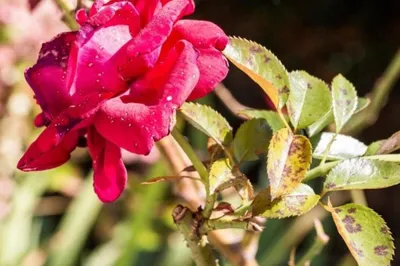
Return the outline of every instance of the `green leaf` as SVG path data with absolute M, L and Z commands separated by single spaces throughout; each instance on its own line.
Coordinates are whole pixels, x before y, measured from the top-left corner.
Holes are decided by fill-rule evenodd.
M 329 112 L 331 108 L 332 99 L 328 85 L 321 80 L 308 74 L 306 71 L 295 71 L 289 73 L 290 87 L 290 93 L 287 105 L 289 116 L 294 127 L 300 129 L 304 128 L 312 124 Z
M 304 179 L 306 173 L 310 166 L 312 158 L 311 144 L 306 137 L 299 135 L 294 135 L 289 129 L 285 128 L 274 133 L 270 143 L 268 155 L 267 170 L 271 188 L 271 194 L 272 200 L 289 193 Z
M 231 127 L 224 117 L 210 107 L 205 105 L 202 105 L 194 103 L 184 103 L 179 110 L 180 112 L 189 123 L 204 133 L 208 136 L 214 139 L 219 145 L 224 146 L 229 145 L 233 138 L 232 131 Z
M 250 109 L 240 110 L 239 114 L 241 114 L 250 119 L 258 118 L 265 119 L 270 127 L 271 127 L 272 131 L 275 132 L 285 127 L 285 125 L 282 121 L 277 112 L 273 111 Z M 285 117 L 286 120 L 287 116 L 283 116 Z
M 377 154 L 388 154 L 400 149 L 400 131 L 394 133 L 391 137 L 384 141 L 381 146 L 377 152 Z
M 381 148 L 382 144 L 387 140 L 379 140 L 374 142 L 369 145 L 368 146 L 367 150 L 364 155 L 367 156 L 376 155 L 378 151 Z
M 384 161 L 361 158 L 357 158 L 344 161 L 340 163 L 331 170 L 327 176 L 323 186 L 324 188 L 324 192 L 340 190 L 363 189 L 375 189 L 393 186 L 400 183 L 400 166 L 397 162 Z
M 385 222 L 377 213 L 365 206 L 357 204 L 351 203 L 335 208 L 329 207 L 338 231 L 342 237 L 359 266 L 378 266 L 389 265 L 394 255 L 394 246 L 392 237 L 390 231 Z
M 400 154 L 383 154 L 381 155 L 377 155 L 367 156 L 363 157 L 366 159 L 377 160 L 393 162 L 400 162 Z
M 289 90 L 289 80 L 287 72 L 285 68 L 275 55 L 264 47 L 254 42 L 245 39 L 234 37 L 230 37 L 230 42 L 223 52 L 226 57 L 237 67 L 246 74 L 262 88 L 272 101 L 277 108 L 280 109 L 284 106 L 288 98 Z
M 277 199 L 272 200 L 270 192 L 270 187 L 260 192 L 255 198 L 252 204 L 252 212 L 253 216 L 261 216 L 267 218 L 282 218 L 294 216 L 298 216 L 308 212 L 319 202 L 320 196 L 315 194 L 311 187 L 307 185 L 300 183 L 292 192 Z
M 311 137 L 314 136 L 319 133 L 326 127 L 331 124 L 334 120 L 333 110 L 332 109 L 316 122 L 315 122 L 307 128 L 308 135 Z M 361 111 L 367 107 L 370 103 L 370 100 L 367 98 L 358 98 L 358 102 L 357 107 L 355 113 L 357 113 Z
M 236 158 L 239 163 L 246 161 L 257 160 L 259 154 L 267 151 L 269 142 L 272 135 L 271 131 L 269 127 L 264 119 L 253 119 L 243 123 L 239 128 L 235 136 L 233 143 L 233 152 Z
M 356 111 L 358 102 L 357 93 L 354 86 L 345 78 L 340 74 L 333 79 L 332 84 L 333 111 L 336 127 L 336 132 L 338 133 Z
M 367 146 L 358 140 L 351 137 L 339 134 L 335 137 L 336 134 L 328 132 L 323 132 L 317 144 L 312 146 L 316 146 L 313 153 L 313 157 L 318 159 L 322 159 L 329 144 L 334 137 L 335 139 L 330 147 L 326 157 L 329 160 L 348 159 L 361 156 L 366 152 Z

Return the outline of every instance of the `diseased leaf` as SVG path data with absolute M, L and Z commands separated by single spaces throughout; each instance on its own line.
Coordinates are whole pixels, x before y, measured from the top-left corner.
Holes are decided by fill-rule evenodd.
M 332 84 L 333 111 L 336 127 L 337 134 L 348 121 L 356 111 L 358 103 L 357 93 L 352 83 L 350 82 L 340 74 L 333 79 Z
M 315 194 L 311 187 L 307 185 L 300 183 L 292 192 L 277 199 L 273 200 L 271 199 L 270 188 L 268 188 L 260 192 L 255 198 L 252 204 L 252 212 L 253 216 L 261 216 L 267 218 L 282 218 L 294 216 L 298 216 L 308 212 L 319 202 L 320 196 Z
M 329 144 L 334 137 L 335 139 L 330 147 L 326 157 L 329 160 L 349 159 L 351 158 L 358 157 L 364 155 L 367 149 L 367 146 L 358 140 L 348 136 L 338 134 L 335 138 L 335 133 L 323 132 L 318 142 L 315 146 L 316 146 L 313 153 L 313 157 L 318 159 L 322 159 Z
M 234 168 L 228 158 L 224 158 L 216 161 L 212 164 L 210 168 L 209 179 L 209 188 L 210 194 L 215 193 L 233 186 L 239 190 L 242 188 L 250 189 L 251 191 L 246 191 L 245 193 L 249 192 L 249 194 L 252 194 L 252 188 L 247 186 L 247 177 L 241 173 L 238 169 Z
M 376 154 L 388 154 L 400 149 L 400 131 L 397 132 L 392 135 L 392 136 L 382 143 L 381 147 L 379 149 Z
M 203 181 L 199 178 L 190 176 L 183 176 L 178 175 L 174 176 L 162 176 L 149 179 L 140 184 L 147 185 L 153 184 L 165 181 L 178 181 L 185 178 L 191 179 L 197 181 Z
M 360 266 L 378 266 L 389 265 L 394 255 L 394 246 L 392 237 L 390 231 L 385 222 L 377 213 L 365 206 L 353 203 L 334 208 L 329 207 L 338 231 L 355 259 Z
M 357 158 L 355 159 L 345 160 L 334 167 L 327 176 L 323 186 L 324 192 L 339 190 L 364 189 L 375 189 L 393 186 L 400 183 L 400 164 L 396 162 L 384 161 L 361 158 Z
M 184 103 L 179 110 L 180 112 L 189 123 L 204 133 L 208 136 L 214 139 L 219 145 L 224 146 L 229 145 L 233 138 L 232 131 L 231 127 L 224 117 L 210 107 L 205 105 L 202 105 L 194 103 Z
M 280 109 L 285 105 L 289 94 L 289 78 L 286 69 L 275 55 L 264 47 L 254 42 L 245 39 L 234 37 L 230 37 L 230 42 L 223 52 L 226 57 L 236 66 L 245 73 L 262 88 L 272 101 L 277 108 Z
M 235 136 L 232 144 L 233 146 L 233 152 L 236 159 L 239 163 L 246 161 L 257 160 L 259 154 L 267 151 L 269 142 L 272 135 L 272 133 L 265 120 L 263 119 L 253 119 L 243 123 L 239 128 Z
M 261 118 L 266 120 L 268 125 L 270 126 L 273 132 L 275 132 L 285 127 L 285 125 L 281 120 L 278 113 L 274 111 L 261 110 L 253 109 L 247 109 L 239 112 L 239 114 L 241 114 L 245 116 L 249 119 Z M 284 119 L 288 119 L 286 115 Z
M 285 128 L 274 133 L 270 143 L 268 155 L 267 170 L 271 188 L 271 194 L 272 200 L 289 193 L 304 179 L 306 173 L 310 166 L 312 158 L 311 144 L 306 137 L 299 135 L 294 135 L 289 129 Z
M 312 124 L 329 112 L 332 104 L 331 94 L 328 85 L 321 80 L 308 74 L 306 71 L 294 71 L 289 73 L 290 87 L 290 93 L 287 105 L 289 116 L 293 126 L 298 129 L 304 128 Z
M 308 135 L 311 137 L 314 136 L 319 133 L 326 127 L 331 124 L 334 120 L 333 110 L 332 109 L 321 118 L 308 127 L 307 128 Z M 367 107 L 370 103 L 370 100 L 367 98 L 358 98 L 358 102 L 357 107 L 355 113 L 357 113 L 361 111 Z

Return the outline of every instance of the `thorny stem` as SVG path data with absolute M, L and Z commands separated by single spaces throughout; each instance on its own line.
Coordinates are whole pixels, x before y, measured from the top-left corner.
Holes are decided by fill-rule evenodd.
M 347 134 L 356 134 L 362 131 L 369 126 L 375 123 L 378 117 L 380 112 L 385 105 L 387 101 L 388 96 L 390 93 L 393 86 L 399 78 L 400 74 L 400 48 L 396 53 L 393 59 L 390 64 L 382 75 L 382 76 L 376 83 L 369 98 L 371 99 L 371 104 L 364 110 L 358 114 L 354 116 L 350 123 L 349 122 L 343 131 Z
M 323 228 L 321 223 L 318 219 L 314 219 L 314 224 L 317 234 L 313 243 L 296 265 L 296 266 L 300 266 L 309 265 L 313 258 L 319 254 L 322 250 L 329 240 L 329 236 L 327 236 L 323 230 Z
M 218 262 L 214 257 L 211 246 L 203 239 L 198 231 L 197 225 L 196 215 L 190 211 L 187 207 L 183 207 L 182 205 L 178 205 L 173 212 L 173 219 L 179 230 L 183 234 L 189 248 L 190 248 L 193 260 L 194 260 L 197 266 L 218 266 Z
M 64 21 L 71 30 L 78 30 L 79 28 L 79 27 L 73 15 L 73 11 L 69 8 L 67 2 L 66 4 L 65 0 L 55 0 L 56 3 L 64 14 L 63 19 Z
M 207 195 L 205 205 L 203 212 L 203 216 L 206 218 L 210 217 L 213 209 L 216 198 L 216 194 L 210 194 L 209 187 L 208 172 L 206 168 L 191 146 L 175 126 L 171 133 L 173 137 L 174 137 L 176 141 L 187 155 L 191 162 L 192 162 L 193 166 L 199 174 L 202 180 L 206 187 L 206 193 Z

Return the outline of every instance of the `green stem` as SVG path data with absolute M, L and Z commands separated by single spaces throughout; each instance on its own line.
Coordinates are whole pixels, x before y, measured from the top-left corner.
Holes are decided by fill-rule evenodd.
M 277 110 L 279 117 L 285 126 L 287 128 L 291 130 L 291 128 L 288 123 L 283 114 L 282 115 L 282 111 L 279 109 L 277 109 Z
M 187 207 L 183 207 L 182 205 L 178 205 L 173 212 L 173 219 L 179 230 L 183 234 L 189 248 L 190 248 L 192 257 L 195 262 L 197 266 L 219 266 L 212 252 L 212 249 L 208 242 L 204 240 L 198 232 L 196 232 L 196 226 L 197 222 L 195 220 L 196 215 L 190 211 Z
M 351 198 L 354 203 L 361 204 L 361 205 L 368 206 L 365 194 L 363 190 L 350 190 L 350 192 Z
M 64 18 L 64 21 L 71 30 L 75 30 L 74 31 L 79 29 L 79 27 L 74 17 L 73 12 L 68 6 L 66 2 L 63 0 L 55 0 L 56 3 L 62 11 L 64 15 L 63 20 Z
M 60 226 L 58 233 L 57 244 L 50 253 L 49 258 L 49 266 L 77 265 L 77 261 L 80 250 L 81 251 L 89 233 L 95 223 L 103 204 L 93 192 L 93 181 L 92 179 L 93 173 L 90 173 L 83 186 L 82 190 L 74 201 L 72 202 L 62 220 Z
M 380 112 L 385 105 L 392 88 L 399 78 L 400 74 L 400 48 L 396 53 L 390 64 L 385 71 L 381 77 L 376 83 L 373 89 L 370 98 L 372 103 L 365 110 L 354 116 L 354 118 L 348 123 L 343 131 L 347 134 L 356 134 L 362 131 L 369 126 L 375 123 L 378 117 Z
M 206 234 L 211 231 L 223 229 L 237 229 L 250 230 L 251 228 L 249 221 L 244 221 L 234 220 L 238 218 L 239 217 L 233 216 L 224 216 L 224 217 L 216 219 L 206 220 L 202 226 L 200 230 L 200 234 Z
M 326 175 L 331 169 L 341 162 L 342 161 L 334 161 L 332 162 L 326 163 L 317 167 L 314 168 L 307 172 L 306 176 L 303 181 L 304 182 L 306 182 L 319 177 L 322 176 Z
M 319 220 L 315 220 L 315 226 L 317 231 L 317 235 L 315 238 L 314 242 L 305 253 L 296 265 L 296 266 L 300 266 L 309 265 L 313 258 L 315 258 L 322 250 L 329 240 L 329 238 L 323 231 L 322 226 Z
M 209 174 L 206 168 L 192 147 L 185 138 L 179 131 L 176 127 L 172 130 L 171 134 L 186 154 L 192 163 L 194 167 L 199 174 L 201 179 L 206 187 L 206 199 L 205 206 L 203 211 L 203 215 L 206 219 L 210 217 L 213 209 L 216 198 L 216 194 L 210 194 L 209 187 Z

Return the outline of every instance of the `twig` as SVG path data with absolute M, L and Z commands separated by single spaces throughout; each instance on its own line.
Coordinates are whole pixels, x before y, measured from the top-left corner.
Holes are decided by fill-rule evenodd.
M 179 131 L 176 127 L 172 131 L 172 135 L 184 151 L 192 163 L 194 167 L 199 174 L 203 182 L 206 186 L 206 199 L 204 208 L 203 215 L 206 219 L 210 217 L 213 209 L 216 198 L 216 194 L 210 194 L 209 187 L 208 172 L 206 168 L 198 156 L 190 145 L 185 138 Z
M 350 194 L 353 202 L 356 203 L 366 206 L 368 206 L 367 200 L 365 194 L 363 190 L 350 190 Z
M 235 99 L 230 91 L 221 83 L 219 84 L 218 84 L 215 90 L 215 93 L 217 96 L 234 115 L 238 117 L 244 119 L 248 119 L 243 115 L 239 112 L 247 109 L 250 109 L 250 107 L 244 105 L 239 102 Z
M 183 234 L 188 246 L 191 250 L 192 257 L 195 262 L 197 266 L 209 266 L 218 265 L 218 263 L 214 257 L 211 246 L 196 232 L 196 228 L 195 226 L 196 222 L 194 218 L 195 215 L 186 207 L 181 206 L 183 205 L 178 205 L 173 212 L 173 219 L 175 223 L 178 227 L 179 231 Z
M 63 19 L 64 21 L 71 30 L 75 30 L 79 29 L 79 27 L 73 15 L 73 10 L 70 9 L 65 1 L 66 0 L 55 0 L 56 3 L 63 13 Z
M 381 110 L 386 105 L 387 99 L 390 93 L 393 86 L 399 78 L 400 72 L 400 48 L 396 53 L 393 59 L 390 64 L 385 71 L 380 79 L 376 83 L 371 93 L 370 100 L 371 98 L 371 104 L 364 110 L 358 114 L 354 116 L 344 129 L 343 132 L 350 135 L 355 135 L 359 133 L 368 127 L 374 124 L 378 118 Z
M 303 256 L 296 265 L 299 266 L 310 265 L 312 259 L 320 253 L 329 240 L 329 236 L 326 235 L 324 231 L 321 223 L 320 220 L 316 219 L 314 220 L 314 224 L 316 231 L 317 235 L 316 236 L 314 242 L 305 253 Z
M 234 266 L 256 266 L 258 265 L 253 254 L 246 253 L 242 248 L 240 243 L 237 242 L 237 237 L 227 229 L 223 231 L 215 231 L 208 233 L 208 238 L 211 244 Z M 182 174 L 194 176 L 199 174 L 196 172 L 182 173 L 182 169 L 186 168 L 192 164 L 186 155 L 176 142 L 171 136 L 169 136 L 156 143 L 158 147 L 169 163 L 172 170 L 175 174 Z M 199 182 L 195 182 L 189 179 L 182 179 L 176 183 L 176 193 L 185 200 L 192 210 L 197 209 L 204 201 L 205 195 L 203 187 L 199 186 Z

